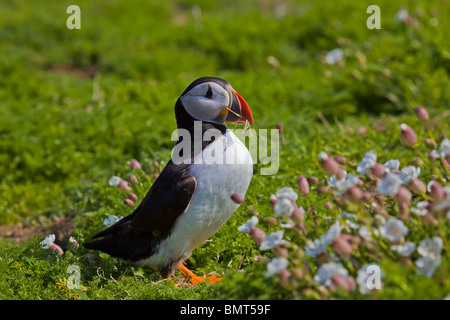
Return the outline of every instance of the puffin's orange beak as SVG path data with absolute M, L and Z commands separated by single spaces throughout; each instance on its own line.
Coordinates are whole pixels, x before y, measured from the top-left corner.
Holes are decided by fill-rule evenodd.
M 227 122 L 238 124 L 246 124 L 247 120 L 251 124 L 253 124 L 253 117 L 250 109 L 247 103 L 236 91 L 232 89 L 230 97 L 231 99 L 231 106 L 228 107 L 228 114 L 226 118 Z

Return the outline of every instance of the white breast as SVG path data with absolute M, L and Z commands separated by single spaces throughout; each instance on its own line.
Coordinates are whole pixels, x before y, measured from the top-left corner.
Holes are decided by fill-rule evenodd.
M 155 254 L 141 263 L 142 265 L 157 266 L 164 264 L 169 260 L 178 260 L 183 261 L 189 257 L 194 249 L 218 231 L 221 226 L 229 219 L 239 206 L 232 201 L 230 197 L 234 192 L 244 197 L 249 185 L 253 172 L 253 162 L 249 152 L 245 146 L 231 131 L 227 130 L 226 134 L 209 145 L 198 155 L 189 171 L 196 179 L 197 187 L 192 199 L 186 210 L 177 220 L 169 237 L 161 243 Z

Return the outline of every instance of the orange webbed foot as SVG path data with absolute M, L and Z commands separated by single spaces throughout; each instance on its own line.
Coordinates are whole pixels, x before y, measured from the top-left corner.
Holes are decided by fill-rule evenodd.
M 178 267 L 178 270 L 184 275 L 189 278 L 189 279 L 192 284 L 196 284 L 203 281 L 208 280 L 211 285 L 217 281 L 222 279 L 223 278 L 214 276 L 206 277 L 201 277 L 196 275 L 182 264 L 181 263 Z

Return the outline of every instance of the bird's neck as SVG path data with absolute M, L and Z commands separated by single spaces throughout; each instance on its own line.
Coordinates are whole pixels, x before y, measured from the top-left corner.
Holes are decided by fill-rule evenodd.
M 188 130 L 192 137 L 194 134 L 195 122 L 200 121 L 202 129 L 202 137 L 206 130 L 215 129 L 219 130 L 223 134 L 225 134 L 228 127 L 224 124 L 220 124 L 212 122 L 204 121 L 198 120 L 189 115 L 182 104 L 181 100 L 178 99 L 175 106 L 175 113 L 177 125 L 178 129 L 184 129 Z
M 197 139 L 202 139 L 202 151 L 210 144 L 215 141 L 214 139 L 208 140 L 209 139 L 203 140 L 206 131 L 212 129 L 216 130 L 214 135 L 217 139 L 217 133 L 219 132 L 223 135 L 225 134 L 228 128 L 225 124 L 220 124 L 212 122 L 198 120 L 189 115 L 182 104 L 180 99 L 178 99 L 175 106 L 175 113 L 177 125 L 178 130 L 183 129 L 187 130 L 189 132 L 191 139 L 191 143 L 192 157 L 195 157 L 194 150 L 198 150 L 194 147 L 194 143 L 199 143 L 194 140 Z M 177 144 L 181 143 L 183 139 L 181 138 L 182 134 L 179 133 L 179 138 Z M 199 122 L 201 125 L 201 136 L 199 128 L 200 130 Z

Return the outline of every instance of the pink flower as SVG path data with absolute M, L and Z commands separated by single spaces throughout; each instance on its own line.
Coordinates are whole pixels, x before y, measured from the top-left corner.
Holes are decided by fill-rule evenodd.
M 132 207 L 134 206 L 134 202 L 132 200 L 128 199 L 124 199 L 123 201 L 125 205 L 126 204 L 128 206 Z
M 130 173 L 129 178 L 131 181 L 132 182 L 135 184 L 138 184 L 138 180 L 136 176 L 133 174 L 131 174 Z
M 55 243 L 54 244 L 55 239 L 55 235 L 53 234 L 51 234 L 45 238 L 40 244 L 41 248 L 44 249 L 51 249 L 52 252 L 57 254 L 60 256 L 62 256 L 64 252 L 63 251 L 60 246 Z
M 417 136 L 414 130 L 410 127 L 404 123 L 403 122 L 400 126 L 401 132 L 401 140 L 403 144 L 410 147 L 416 144 L 417 142 Z
M 422 194 L 426 193 L 426 187 L 424 183 L 424 182 L 417 178 L 409 182 L 409 186 L 414 193 L 418 194 Z
M 322 151 L 323 152 L 319 152 L 318 159 L 324 171 L 329 175 L 336 175 L 338 172 L 340 167 L 339 166 L 338 162 L 336 161 L 332 158 L 326 153 Z
M 261 244 L 266 237 L 266 235 L 262 230 L 255 226 L 251 227 L 249 234 L 255 242 L 256 244 L 261 245 Z
M 121 180 L 118 184 L 118 186 L 121 190 L 126 191 L 130 191 L 131 189 L 131 183 L 125 180 Z
M 129 193 L 128 195 L 129 199 L 135 202 L 138 201 L 138 197 L 133 193 Z
M 399 203 L 404 203 L 409 204 L 411 200 L 411 192 L 406 188 L 402 186 L 400 186 L 395 196 L 396 201 Z
M 308 181 L 304 176 L 300 176 L 298 180 L 298 183 L 299 189 L 303 196 L 308 194 L 310 190 Z
M 132 159 L 130 163 L 131 170 L 132 169 L 142 169 L 142 167 L 139 161 L 135 159 Z
M 240 195 L 236 193 L 235 193 L 231 195 L 231 198 L 234 203 L 238 204 L 242 204 L 244 202 L 244 198 Z
M 76 249 L 80 246 L 79 245 L 76 240 L 76 239 L 71 236 L 69 239 L 69 243 L 72 249 Z
M 416 107 L 415 110 L 415 112 L 419 120 L 424 122 L 429 120 L 429 116 L 425 108 L 421 107 Z

